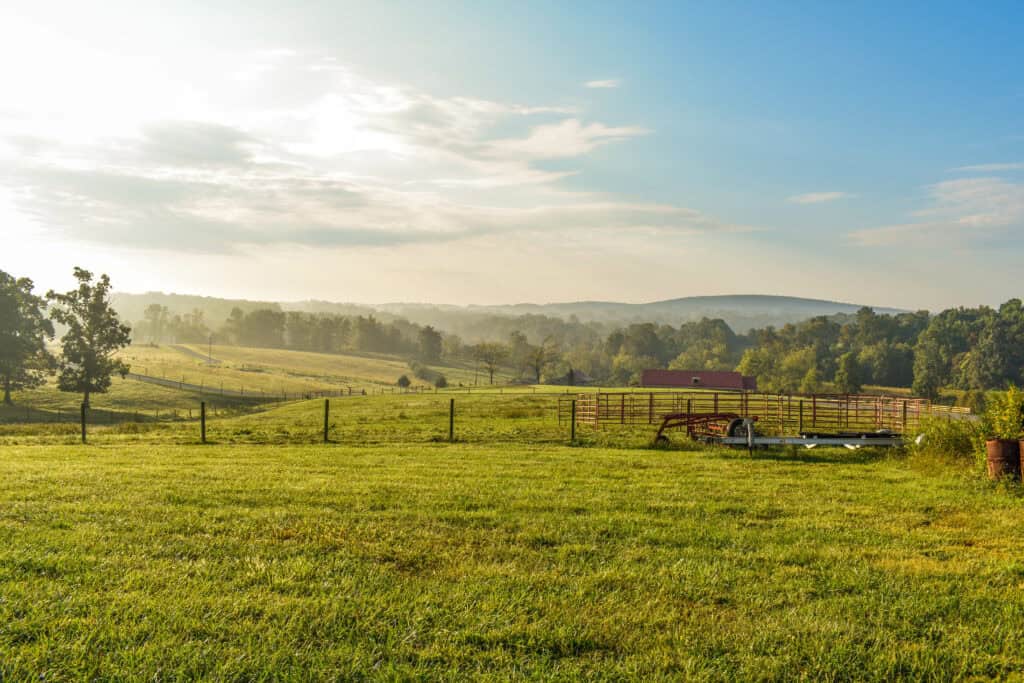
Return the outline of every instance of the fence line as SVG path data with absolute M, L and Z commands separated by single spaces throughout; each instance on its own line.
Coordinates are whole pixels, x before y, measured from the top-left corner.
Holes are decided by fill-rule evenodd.
M 113 408 L 86 408 L 90 424 L 115 424 L 151 422 L 186 421 L 200 418 L 200 402 L 195 405 L 177 408 L 158 408 L 154 409 L 136 408 L 119 409 Z M 29 406 L 18 406 L 16 410 L 12 410 L 4 417 L 0 417 L 0 424 L 74 424 L 80 421 L 80 409 L 62 408 L 47 409 Z M 211 415 L 238 414 L 231 406 L 217 405 L 210 403 L 208 409 Z
M 559 398 L 558 415 L 560 424 L 570 419 L 572 401 L 576 403 L 575 422 L 599 428 L 620 425 L 659 424 L 666 415 L 688 413 L 732 414 L 743 418 L 756 417 L 762 429 L 782 434 L 812 432 L 868 431 L 887 430 L 903 434 L 919 425 L 923 417 L 938 415 L 958 418 L 970 414 L 969 409 L 934 405 L 926 399 L 873 395 L 820 394 L 810 395 L 760 394 L 741 392 L 682 391 L 678 392 L 615 392 L 583 393 Z
M 352 387 L 334 390 L 309 390 L 297 392 L 285 392 L 277 393 L 254 389 L 247 391 L 242 386 L 237 390 L 203 384 L 197 384 L 165 378 L 130 372 L 124 378 L 179 390 L 207 395 L 258 401 L 274 401 L 305 400 L 317 398 L 367 395 L 366 389 L 356 389 Z

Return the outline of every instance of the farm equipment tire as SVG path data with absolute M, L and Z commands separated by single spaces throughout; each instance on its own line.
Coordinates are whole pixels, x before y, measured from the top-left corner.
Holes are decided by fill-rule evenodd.
M 729 422 L 726 432 L 727 436 L 732 437 L 746 436 L 744 421 L 742 418 L 735 418 Z

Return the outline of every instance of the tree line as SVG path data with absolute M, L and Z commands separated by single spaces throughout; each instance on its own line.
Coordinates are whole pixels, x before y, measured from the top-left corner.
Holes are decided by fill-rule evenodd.
M 911 388 L 915 394 L 935 399 L 944 388 L 978 392 L 1024 382 L 1024 304 L 1015 298 L 998 307 L 954 308 L 933 315 L 925 311 L 881 315 L 866 306 L 853 315 L 821 316 L 776 328 L 771 326 L 738 334 L 721 319 L 704 319 L 675 326 L 640 322 L 608 330 L 602 323 L 583 323 L 534 314 L 496 319 L 490 338 L 470 345 L 454 334 L 399 318 L 380 320 L 374 314 L 284 311 L 276 308 L 233 309 L 224 321 L 209 321 L 202 309 L 174 316 L 163 304 L 151 303 L 132 332 L 110 305 L 110 280 L 76 267 L 77 289 L 64 293 L 35 294 L 31 280 L 0 272 L 0 374 L 6 403 L 14 390 L 36 386 L 56 372 L 61 390 L 82 392 L 84 398 L 109 386 L 111 375 L 128 370 L 113 354 L 134 336 L 135 343 L 216 343 L 331 353 L 366 352 L 401 356 L 407 359 L 416 376 L 436 383 L 445 380 L 430 364 L 474 364 L 490 384 L 502 372 L 527 383 L 591 381 L 611 386 L 638 384 L 643 369 L 736 370 L 756 377 L 761 390 L 771 392 L 861 391 L 865 385 Z M 55 323 L 65 331 L 55 357 L 47 344 L 55 337 Z
M 1024 308 L 1016 298 L 999 307 L 957 308 L 932 315 L 925 311 L 881 315 L 867 306 L 852 315 L 819 316 L 777 328 L 771 326 L 737 335 L 723 320 L 706 318 L 676 326 L 640 322 L 616 328 L 534 314 L 515 317 L 493 316 L 489 339 L 468 345 L 457 335 L 397 318 L 383 322 L 371 314 L 313 313 L 262 309 L 245 312 L 237 308 L 214 332 L 203 323 L 201 310 L 185 316 L 170 316 L 165 306 L 152 305 L 136 328 L 156 339 L 202 342 L 211 334 L 223 343 L 326 352 L 373 352 L 405 356 L 417 363 L 475 363 L 492 383 L 496 373 L 507 371 L 524 382 L 556 381 L 568 377 L 585 377 L 606 385 L 638 384 L 643 369 L 734 370 L 757 377 L 761 389 L 770 392 L 859 392 L 867 385 L 912 389 L 918 395 L 934 398 L 946 387 L 965 391 L 982 391 L 1024 381 Z

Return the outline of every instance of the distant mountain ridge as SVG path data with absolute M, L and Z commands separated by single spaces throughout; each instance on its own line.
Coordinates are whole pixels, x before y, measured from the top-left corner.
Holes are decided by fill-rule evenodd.
M 159 303 L 168 307 L 172 314 L 185 314 L 197 308 L 204 311 L 208 323 L 215 327 L 221 323 L 235 306 L 247 311 L 259 308 L 353 315 L 377 313 L 383 319 L 402 317 L 419 324 L 432 324 L 443 330 L 451 326 L 445 322 L 461 316 L 480 318 L 488 316 L 513 317 L 527 315 L 540 315 L 564 319 L 574 318 L 583 323 L 599 323 L 609 326 L 646 322 L 676 326 L 705 317 L 723 319 L 737 334 L 771 325 L 776 327 L 818 316 L 854 315 L 863 305 L 818 299 L 768 295 L 720 295 L 687 297 L 644 303 L 627 303 L 604 301 L 585 301 L 542 304 L 526 303 L 502 305 L 467 305 L 408 303 L 362 304 L 310 300 L 293 302 L 265 302 L 149 292 L 142 294 L 116 293 L 113 298 L 115 307 L 126 320 L 133 323 L 141 318 L 145 305 Z M 896 308 L 872 307 L 878 313 L 897 314 L 905 311 Z
M 474 305 L 460 307 L 425 304 L 392 303 L 375 306 L 377 309 L 412 319 L 421 317 L 426 310 L 475 312 L 509 316 L 535 314 L 563 318 L 574 316 L 580 321 L 619 324 L 650 322 L 677 326 L 685 322 L 697 320 L 703 317 L 724 319 L 736 333 L 772 325 L 777 327 L 814 317 L 856 313 L 863 305 L 816 299 L 768 295 L 715 295 L 688 297 L 645 303 L 627 303 L 600 301 L 586 301 L 544 304 Z M 882 307 L 872 307 L 877 313 L 894 314 L 905 312 L 901 309 Z

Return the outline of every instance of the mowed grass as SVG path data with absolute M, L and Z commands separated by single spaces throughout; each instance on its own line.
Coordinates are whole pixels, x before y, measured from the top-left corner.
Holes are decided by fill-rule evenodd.
M 96 421 L 102 423 L 109 420 L 111 413 L 119 420 L 132 420 L 138 415 L 139 420 L 155 419 L 158 410 L 164 416 L 173 411 L 187 416 L 189 409 L 197 410 L 201 399 L 200 395 L 169 388 L 115 377 L 108 392 L 92 395 L 90 402 L 94 410 Z M 30 390 L 14 392 L 14 406 L 0 405 L 0 422 L 30 422 L 64 420 L 77 421 L 82 397 L 79 393 L 60 392 L 57 388 L 55 379 L 51 379 L 45 386 Z M 226 406 L 239 403 L 230 399 L 221 400 L 218 396 L 217 401 Z
M 118 356 L 130 365 L 132 372 L 207 387 L 214 391 L 219 390 L 276 393 L 337 389 L 341 386 L 329 377 L 312 377 L 300 374 L 296 371 L 280 371 L 266 367 L 256 362 L 236 362 L 225 360 L 218 364 L 210 364 L 203 360 L 167 345 L 157 346 L 133 345 L 121 351 Z M 228 347 L 214 347 L 214 358 L 220 359 L 220 350 Z M 204 356 L 208 350 L 204 347 L 201 352 Z M 191 347 L 198 352 L 200 347 Z
M 953 469 L 917 468 L 905 460 L 844 451 L 750 456 L 727 450 L 696 452 L 478 444 L 394 444 L 380 447 L 223 445 L 165 446 L 141 444 L 95 446 L 7 446 L 0 450 L 0 680 L 163 679 L 520 679 L 909 680 L 1012 676 L 1024 673 L 1024 537 L 1019 496 Z
M 191 344 L 181 346 L 205 357 L 210 352 L 219 363 L 211 364 L 200 358 L 169 345 L 156 346 L 132 345 L 118 354 L 131 366 L 133 372 L 208 387 L 215 391 L 221 388 L 232 391 L 276 393 L 299 393 L 352 388 L 372 392 L 394 387 L 399 377 L 406 374 L 414 384 L 426 386 L 431 383 L 415 377 L 406 360 L 386 356 L 318 353 L 288 350 L 215 345 L 211 347 Z M 487 382 L 486 375 L 479 373 L 474 377 L 473 369 L 438 365 L 431 368 L 444 375 L 452 385 Z M 495 380 L 508 379 L 502 373 Z
M 519 390 L 506 392 L 393 394 L 337 397 L 330 399 L 330 439 L 339 443 L 366 445 L 446 442 L 448 437 L 450 401 L 455 399 L 455 434 L 457 441 L 478 443 L 559 444 L 569 441 L 569 425 L 557 422 L 558 393 Z M 220 443 L 296 444 L 323 441 L 324 399 L 316 399 L 258 406 L 221 406 L 215 397 L 208 406 L 207 439 Z M 89 426 L 90 441 L 99 444 L 129 442 L 194 444 L 200 440 L 199 410 L 202 396 L 185 394 L 176 405 L 184 410 L 177 415 L 186 417 L 191 409 L 192 420 L 134 423 L 130 415 L 127 423 L 108 424 L 105 412 L 90 413 Z M 38 425 L 30 430 L 27 425 L 11 424 L 0 429 L 0 444 L 49 443 L 73 443 L 78 439 L 77 412 L 68 411 L 66 425 Z M 642 429 L 609 432 L 580 429 L 579 438 L 585 444 L 642 445 L 651 442 L 652 428 Z M 11 418 L 19 418 L 18 407 L 11 409 Z
M 226 346 L 213 346 L 214 357 L 235 366 L 258 366 L 273 372 L 311 381 L 328 381 L 338 384 L 353 384 L 370 383 L 392 387 L 403 373 L 417 384 L 429 384 L 413 376 L 407 361 L 392 357 L 375 355 L 332 354 L 287 350 Z M 475 373 L 472 369 L 439 364 L 430 367 L 445 375 L 450 384 L 481 385 L 489 380 L 484 372 Z M 194 350 L 203 354 L 208 353 L 203 346 L 189 345 Z M 507 374 L 503 372 L 496 375 L 497 383 L 507 379 Z
M 219 412 L 237 413 L 272 407 L 283 393 L 293 396 L 322 391 L 351 391 L 355 394 L 400 391 L 393 385 L 402 374 L 414 377 L 407 363 L 395 359 L 237 347 L 213 347 L 214 357 L 222 361 L 213 365 L 167 345 L 155 347 L 141 345 L 127 347 L 118 355 L 131 366 L 132 372 L 195 385 L 203 389 L 168 387 L 115 376 L 108 392 L 92 394 L 91 401 L 93 411 L 90 420 L 98 425 L 129 421 L 148 422 L 197 416 L 202 400 Z M 45 385 L 37 389 L 13 392 L 14 407 L 0 404 L 0 425 L 14 423 L 73 422 L 77 420 L 82 394 L 58 391 L 55 378 L 50 378 Z M 473 372 L 458 368 L 438 367 L 449 377 L 470 381 Z M 230 392 L 246 391 L 245 397 L 219 395 L 220 388 Z M 518 390 L 533 393 L 536 388 L 494 389 L 500 391 Z M 195 352 L 205 354 L 205 347 L 190 345 Z M 413 379 L 422 391 L 427 388 L 422 380 Z M 476 391 L 491 391 L 491 386 L 477 386 Z M 16 428 L 0 430 L 0 434 L 20 431 Z

